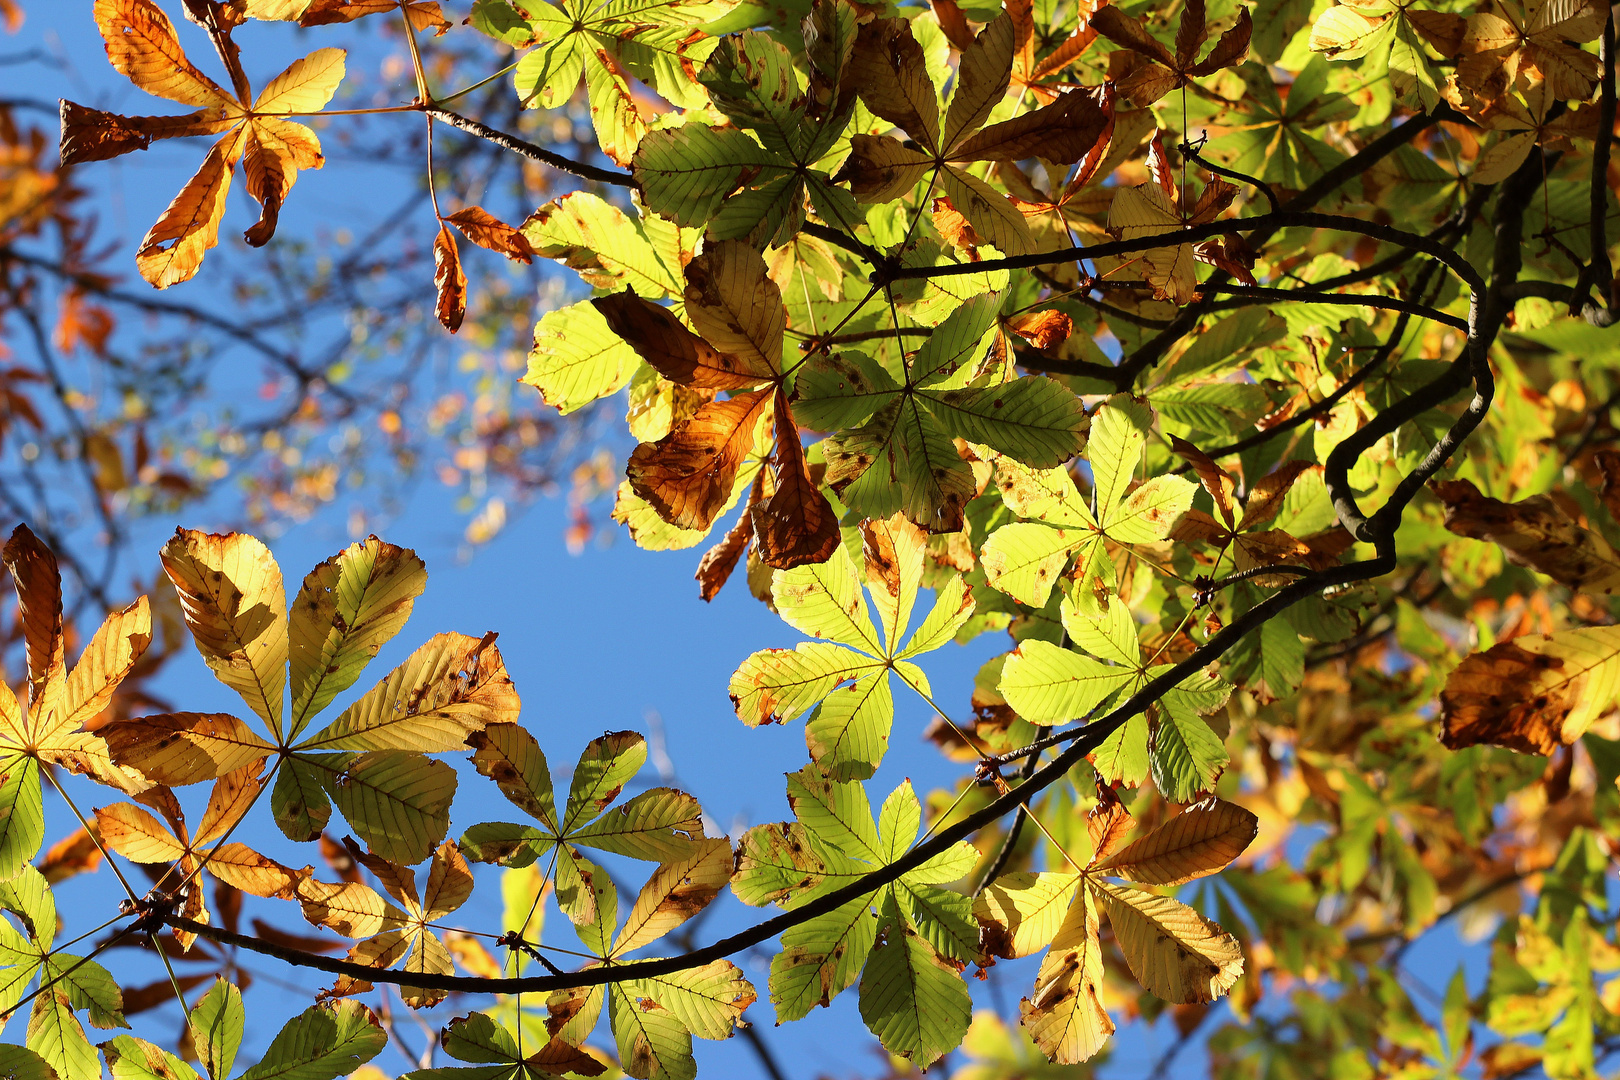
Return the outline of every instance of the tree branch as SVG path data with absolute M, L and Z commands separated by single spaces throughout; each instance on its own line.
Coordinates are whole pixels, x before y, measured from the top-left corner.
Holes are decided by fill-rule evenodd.
M 584 179 L 621 187 L 634 187 L 635 183 L 630 173 L 616 171 L 573 160 L 546 148 L 484 124 L 479 121 L 436 105 L 423 107 L 422 111 L 429 117 L 490 142 L 512 152 Z

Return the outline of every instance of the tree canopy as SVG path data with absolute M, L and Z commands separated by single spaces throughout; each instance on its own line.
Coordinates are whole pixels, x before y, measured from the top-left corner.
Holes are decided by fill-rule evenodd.
M 155 101 L 139 116 L 61 100 L 58 155 L 0 102 L 0 313 L 13 366 L 0 372 L 0 508 L 17 523 L 0 559 L 14 582 L 0 714 L 0 1013 L 9 1019 L 0 1072 L 23 1078 L 538 1080 L 569 1075 L 691 1080 L 710 1041 L 742 1034 L 777 1078 L 770 1032 L 848 995 L 893 1076 L 1085 1076 L 1109 1070 L 1119 1028 L 1171 1016 L 1177 1036 L 1150 1075 L 1198 1049 L 1216 1077 L 1602 1076 L 1620 1047 L 1620 906 L 1613 871 L 1620 816 L 1620 291 L 1615 282 L 1615 27 L 1606 0 L 1231 0 L 870 3 L 842 0 L 84 0 L 112 68 Z M 787 819 L 718 827 L 735 812 L 647 778 L 649 740 L 631 729 L 573 739 L 524 715 L 548 673 L 507 670 L 494 631 L 406 633 L 421 645 L 388 674 L 361 677 L 428 587 L 424 559 L 353 524 L 357 539 L 292 583 L 249 525 L 314 512 L 359 461 L 400 485 L 423 469 L 423 434 L 473 452 L 447 471 L 484 501 L 468 535 L 500 528 L 488 476 L 529 495 L 574 468 L 581 531 L 596 497 L 639 548 L 692 551 L 697 601 L 744 590 L 786 623 L 712 693 L 738 720 L 709 737 L 747 741 L 762 724 L 802 724 L 807 760 L 783 780 Z M 395 154 L 422 179 L 404 210 L 347 253 L 284 236 L 295 186 L 337 143 Z M 138 245 L 100 251 L 79 178 L 163 140 L 185 140 L 199 163 Z M 201 396 L 236 393 L 201 372 L 239 348 L 269 364 L 265 415 L 227 412 L 203 435 L 175 422 Z M 495 359 L 471 409 L 422 392 L 417 369 L 450 335 L 479 340 Z M 308 991 L 248 1066 L 245 957 L 265 958 Z M 187 650 L 179 631 L 242 706 L 225 713 L 152 696 L 152 675 Z M 346 51 L 379 26 L 408 56 L 386 102 L 352 94 Z M 130 521 L 179 523 L 150 582 L 125 591 L 114 571 Z M 186 525 L 234 459 L 250 463 L 242 532 L 212 533 Z M 940 789 L 878 783 L 880 765 L 922 743 L 957 767 Z M 931 683 L 975 640 L 999 642 L 967 700 L 938 700 Z M 1461 935 L 1478 964 L 1414 977 L 1408 952 L 1440 930 Z M 253 254 L 233 290 L 203 295 L 227 219 Z M 59 912 L 52 886 L 89 872 L 107 876 L 106 910 Z M 277 71 L 254 51 L 275 22 L 297 24 L 300 57 Z M 122 411 L 86 399 L 61 362 L 84 354 Z M 135 986 L 118 961 L 131 944 L 162 960 L 163 980 Z M 762 909 L 719 938 L 700 927 L 720 903 Z M 462 922 L 474 888 L 501 896 L 499 926 Z M 469 784 L 512 803 L 496 817 L 467 807 Z M 48 790 L 78 825 L 48 836 Z M 468 181 L 483 160 L 515 182 Z M 378 333 L 365 377 L 352 350 Z M 977 990 L 1018 985 L 1016 1005 Z

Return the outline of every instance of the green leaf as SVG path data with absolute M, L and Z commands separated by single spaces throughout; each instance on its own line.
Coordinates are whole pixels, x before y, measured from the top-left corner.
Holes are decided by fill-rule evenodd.
M 129 1027 L 121 1011 L 123 1007 L 122 992 L 110 973 L 100 963 L 65 952 L 51 952 L 41 963 L 41 980 L 65 991 L 74 1011 L 85 1010 L 92 1025 L 102 1029 Z
M 449 825 L 449 809 L 456 787 L 456 774 L 449 765 L 412 752 L 382 751 L 364 754 L 320 755 L 321 785 L 354 829 L 380 858 L 410 866 L 425 860 L 444 837 Z M 304 756 L 302 760 L 314 762 L 315 756 Z
M 641 359 L 632 347 L 610 329 L 599 311 L 586 300 L 545 314 L 534 329 L 534 346 L 528 356 L 528 368 L 521 381 L 538 389 L 544 402 L 566 415 L 621 390 L 629 381 Z
M 934 414 L 951 433 L 971 443 L 983 444 L 1035 467 L 1054 467 L 1078 454 L 1086 444 L 1087 418 L 1075 394 L 1052 378 L 1030 376 L 996 386 L 924 394 Z
M 1036 522 L 1006 524 L 992 532 L 982 549 L 981 560 L 989 584 L 1021 603 L 1038 609 L 1044 607 L 1073 549 L 1088 538 L 1074 529 L 1060 529 Z
M 60 1077 L 95 1077 L 100 1075 L 100 1066 L 96 1049 L 87 1039 L 66 992 L 50 989 L 34 997 L 27 1029 L 27 1046 L 54 1069 Z
M 861 860 L 874 867 L 885 863 L 885 847 L 872 817 L 864 787 L 858 783 L 834 782 L 811 765 L 787 777 L 787 798 L 796 816 L 817 843 L 836 849 L 850 858 Z
M 788 908 L 826 879 L 826 866 L 811 844 L 808 832 L 800 822 L 758 825 L 748 830 L 740 839 L 735 872 L 730 883 L 733 892 L 741 902 L 758 907 L 774 902 Z
M 579 47 L 579 38 L 569 35 L 560 40 L 542 46 L 524 55 L 519 61 L 514 71 L 514 84 L 520 101 L 526 106 L 552 110 L 564 105 L 577 87 L 584 67 L 584 58 Z M 550 10 L 537 5 L 535 10 Z
M 622 731 L 609 733 L 591 741 L 581 755 L 572 778 L 562 823 L 562 835 L 568 836 L 596 817 L 617 798 L 624 785 L 638 772 L 646 760 L 647 752 L 645 738 L 636 732 Z
M 149 1042 L 127 1035 L 121 1035 L 98 1046 L 111 1069 L 113 1080 L 198 1080 L 198 1073 L 188 1064 L 173 1054 Z M 19 1080 L 31 1080 L 34 1075 L 8 1060 L 5 1052 L 16 1048 L 0 1047 L 0 1075 L 12 1076 Z M 54 1076 L 54 1073 L 40 1072 L 39 1076 Z
M 769 649 L 750 655 L 732 676 L 729 690 L 738 718 L 751 726 L 793 720 L 832 693 L 845 680 L 854 678 L 867 684 L 861 698 L 875 691 L 874 683 L 887 690 L 888 683 L 883 664 L 833 643 L 805 642 L 792 649 Z M 835 716 L 850 713 L 858 701 L 850 698 L 841 711 L 835 706 Z
M 42 795 L 38 763 L 32 756 L 18 754 L 7 757 L 0 765 L 0 817 L 0 880 L 10 880 L 23 870 L 38 851 L 44 840 L 45 830 Z
M 1149 774 L 1149 735 L 1148 722 L 1144 716 L 1138 714 L 1114 732 L 1091 754 L 1091 760 L 1099 776 L 1106 782 L 1131 787 L 1139 786 Z
M 330 818 L 331 806 L 322 783 L 326 760 L 345 756 L 344 755 L 293 755 L 282 760 L 271 793 L 271 807 L 274 820 L 285 836 L 296 842 L 307 842 L 317 838 Z
M 220 978 L 193 1007 L 189 1018 L 199 1060 L 210 1077 L 216 1080 L 229 1076 L 243 1037 L 246 1015 L 240 990 L 224 978 Z
M 840 546 L 826 563 L 807 565 L 776 573 L 773 577 L 772 594 L 778 614 L 792 626 L 809 636 L 840 643 L 875 656 L 884 656 L 883 645 L 872 622 L 857 580 L 855 564 L 845 549 Z
M 357 1002 L 345 1000 L 332 1004 L 312 1007 L 284 1025 L 261 1060 L 241 1076 L 238 1080 L 327 1080 L 348 1074 L 376 1055 L 386 1043 L 387 1037 L 372 1010 Z
M 0 907 L 17 914 L 30 937 L 42 950 L 48 949 L 58 930 L 58 914 L 51 888 L 41 873 L 32 866 L 26 866 L 20 873 L 0 886 Z
M 908 381 L 911 385 L 943 391 L 963 387 L 971 376 L 989 343 L 987 339 L 994 328 L 1002 297 L 998 292 L 989 292 L 967 300 L 934 328 L 922 346 L 908 362 Z
M 693 1035 L 710 1040 L 726 1039 L 731 1035 L 743 1012 L 756 998 L 754 988 L 735 965 L 726 960 L 718 960 L 705 965 L 647 979 L 635 980 L 620 985 L 622 992 L 637 1001 L 642 1012 L 654 1007 L 667 1010 Z
M 685 287 L 682 255 L 695 238 L 670 222 L 654 217 L 630 217 L 620 208 L 591 193 L 578 191 L 563 195 L 539 208 L 522 224 L 521 231 L 538 253 L 566 263 L 591 285 L 614 293 L 629 288 L 646 299 L 680 298 Z M 587 301 L 561 311 L 587 310 L 600 315 Z M 583 325 L 571 317 L 568 321 L 571 328 Z
M 775 157 L 738 128 L 712 128 L 693 122 L 674 128 L 649 132 L 640 142 L 631 167 L 649 210 L 686 227 L 701 228 L 717 215 L 726 200 L 738 187 L 747 171 L 781 165 Z
M 854 900 L 827 914 L 814 917 L 784 932 L 781 937 L 782 950 L 772 958 L 769 988 L 779 1024 L 804 1017 L 813 1007 L 830 1005 L 831 999 L 857 981 L 875 940 L 877 926 L 870 912 L 871 896 Z
M 861 977 L 859 1002 L 862 1019 L 889 1052 L 904 1056 L 923 1069 L 960 1044 L 971 1020 L 971 1001 L 966 984 L 957 970 L 937 956 L 931 946 L 904 923 L 891 900 L 886 900 L 880 922 L 880 939 L 872 951 Z
M 316 567 L 305 579 L 289 614 L 289 647 L 292 699 L 288 738 L 292 739 L 339 693 L 351 686 L 382 645 L 391 640 L 409 617 L 414 601 L 424 590 L 427 578 L 425 566 L 415 553 L 372 537 L 349 547 Z
M 834 780 L 860 780 L 870 778 L 886 752 L 894 716 L 894 705 L 888 670 L 875 663 L 858 667 L 845 664 L 832 683 L 819 683 L 812 688 L 820 692 L 821 699 L 814 712 L 806 721 L 806 741 L 811 756 L 821 770 Z M 838 684 L 857 672 L 862 672 L 848 686 Z M 836 649 L 845 659 L 854 656 L 848 650 Z M 815 649 L 816 645 L 808 642 L 798 649 Z
M 886 518 L 899 513 L 930 532 L 953 532 L 961 528 L 965 505 L 978 491 L 970 466 L 960 456 L 950 436 L 917 397 L 892 400 L 862 426 L 833 435 L 823 442 L 827 464 L 826 481 L 848 507 L 862 517 Z
M 693 841 L 704 839 L 700 804 L 690 795 L 665 786 L 642 792 L 618 808 L 610 810 L 588 825 L 571 833 L 567 839 L 577 844 L 632 858 L 650 861 L 669 861 L 682 858 L 690 853 Z
M 814 430 L 835 431 L 861 426 L 898 394 L 900 387 L 886 369 L 865 354 L 852 351 L 820 353 L 807 360 L 799 370 L 795 385 L 794 416 L 799 423 Z
M 691 1051 L 691 1035 L 672 1012 L 659 1008 L 642 1010 L 623 993 L 615 991 L 609 994 L 609 1019 L 615 1038 L 621 1064 L 627 1075 L 645 1080 L 694 1080 L 698 1072 Z
M 1123 687 L 1135 681 L 1136 673 L 1131 669 L 1113 666 L 1040 640 L 1030 640 L 1022 643 L 1006 662 L 997 688 L 1018 715 L 1031 723 L 1049 725 L 1082 718 L 1109 700 Z
M 721 40 L 698 77 L 718 110 L 739 127 L 756 130 L 768 148 L 791 156 L 802 143 L 802 134 L 808 125 L 802 110 L 795 107 L 800 96 L 791 51 L 761 31 L 747 30 Z

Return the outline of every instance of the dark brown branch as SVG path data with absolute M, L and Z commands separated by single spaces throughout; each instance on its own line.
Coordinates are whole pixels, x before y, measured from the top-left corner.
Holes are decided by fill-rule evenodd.
M 490 142 L 507 150 L 586 180 L 622 187 L 635 187 L 634 181 L 630 173 L 610 170 L 568 158 L 536 144 L 488 126 L 479 121 L 435 105 L 423 107 L 422 111 L 429 117 Z
M 1189 141 L 1184 141 L 1178 148 L 1182 154 L 1209 172 L 1256 188 L 1265 198 L 1271 212 L 1275 212 L 1282 208 L 1273 187 L 1257 177 L 1235 171 L 1203 158 Z
M 1220 292 L 1230 295 L 1243 302 L 1219 301 L 1209 305 L 1211 311 L 1264 303 L 1288 302 L 1348 306 L 1360 306 L 1397 311 L 1407 315 L 1414 315 L 1467 332 L 1468 326 L 1466 320 L 1440 311 L 1428 305 L 1393 297 L 1360 294 L 1225 285 L 1217 287 Z
M 1191 244 L 1218 236 L 1255 229 L 1267 230 L 1267 235 L 1283 228 L 1298 227 L 1349 232 L 1430 255 L 1446 265 L 1473 289 L 1483 288 L 1483 280 L 1470 264 L 1450 248 L 1430 237 L 1344 215 L 1286 210 L 1251 218 L 1227 219 L 1172 232 L 1087 246 L 1080 246 L 980 262 L 896 268 L 888 275 L 891 280 L 944 277 L 1001 270 L 1025 269 L 1051 264 L 1116 256 L 1179 245 Z

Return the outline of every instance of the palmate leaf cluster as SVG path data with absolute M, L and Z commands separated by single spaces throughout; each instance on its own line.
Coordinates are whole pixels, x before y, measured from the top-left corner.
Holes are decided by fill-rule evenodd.
M 694 1076 L 693 1040 L 727 1038 L 752 1008 L 792 1022 L 850 990 L 873 1037 L 920 1069 L 966 1047 L 974 1077 L 1097 1063 L 1119 1018 L 1175 1010 L 1223 1077 L 1269 1076 L 1311 1061 L 1327 1076 L 1509 1074 L 1589 1077 L 1620 1041 L 1616 916 L 1606 890 L 1620 780 L 1620 467 L 1608 137 L 1615 115 L 1612 17 L 1603 1 L 1449 3 L 930 4 L 478 0 L 466 25 L 511 52 L 514 105 L 588 119 L 606 163 L 575 162 L 449 109 L 418 72 L 425 113 L 583 181 L 511 226 L 474 207 L 436 211 L 439 318 L 455 332 L 468 302 L 455 231 L 518 262 L 547 258 L 578 273 L 578 301 L 538 315 L 526 383 L 564 413 L 623 396 L 632 449 L 611 511 L 642 548 L 694 549 L 700 597 L 747 589 L 801 635 L 740 658 L 727 691 L 744 727 L 801 721 L 810 763 L 786 777 L 787 818 L 720 837 L 694 798 L 668 786 L 629 790 L 648 758 L 643 737 L 616 729 L 586 742 L 562 795 L 490 636 L 438 635 L 333 718 L 318 719 L 402 625 L 426 578 L 415 555 L 372 538 L 318 566 L 289 604 L 279 568 L 257 540 L 180 531 L 162 555 L 199 651 L 247 712 L 98 718 L 151 635 L 146 605 L 114 613 L 69 672 L 50 553 L 24 530 L 6 548 L 27 641 L 28 711 L 0 694 L 8 806 L 0 851 L 16 1003 L 37 983 L 27 1051 L 61 1075 L 90 1060 L 80 1019 L 117 1025 L 122 1001 L 110 978 L 59 976 L 40 919 L 41 776 L 57 765 L 124 793 L 95 813 L 97 843 L 126 858 L 298 907 L 306 920 L 353 942 L 320 1004 L 288 1025 L 258 1070 L 322 1049 L 309 1080 L 381 1046 L 381 1019 L 352 999 L 390 981 L 413 1007 L 511 972 L 526 990 L 443 1028 L 448 1064 L 411 1077 L 539 1077 L 619 1068 L 638 1078 Z M 64 145 L 89 160 L 170 135 L 224 132 L 203 177 L 220 211 L 233 153 L 326 103 L 335 81 L 302 104 L 207 89 L 148 0 L 98 0 L 113 64 L 144 88 L 203 110 L 163 120 L 65 110 Z M 1437 1010 L 1413 1003 L 1406 947 L 1447 918 L 1492 941 L 1487 985 L 1452 980 Z M 729 888 L 738 901 L 782 913 L 726 947 L 773 943 L 767 985 L 695 944 L 693 918 Z M 353 836 L 327 845 L 337 882 L 229 840 L 260 795 L 287 840 L 310 843 L 341 818 Z M 466 906 L 478 863 L 504 867 L 506 964 L 440 925 Z M 952 788 L 922 794 L 881 774 L 890 744 L 924 735 L 964 769 Z M 367 3 L 187 4 L 224 44 L 244 18 L 359 18 Z M 522 813 L 448 835 L 458 753 Z M 184 948 L 218 936 L 198 889 L 135 903 Z M 1005 649 L 978 670 L 970 702 L 935 699 L 951 644 L 1006 631 Z M 1017 1018 L 991 1016 L 969 979 L 1033 957 Z M 218 224 L 213 211 L 142 251 L 193 271 Z M 275 154 L 244 164 L 270 224 L 293 174 Z M 103 1047 L 109 1062 L 153 1062 L 167 1052 L 122 1035 Z M 217 1027 L 236 1001 L 221 982 L 191 1011 Z M 397 6 L 417 52 L 436 6 Z M 193 831 L 173 789 L 212 782 Z M 197 1045 L 210 1077 L 231 1072 L 224 1041 Z M 551 901 L 566 942 L 536 914 Z

